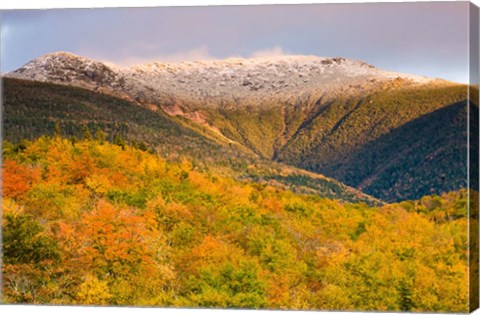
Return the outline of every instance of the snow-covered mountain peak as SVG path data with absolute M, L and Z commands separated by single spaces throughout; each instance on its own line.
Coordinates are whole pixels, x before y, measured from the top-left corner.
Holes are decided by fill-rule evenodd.
M 408 84 L 426 83 L 433 80 L 429 78 L 381 70 L 365 62 L 337 57 L 333 58 L 295 55 L 251 58 L 232 58 L 221 60 L 214 60 L 179 62 L 157 62 L 126 67 L 121 67 L 89 59 L 66 52 L 56 52 L 41 56 L 7 75 L 9 77 L 57 83 L 87 88 L 159 104 L 168 100 L 176 99 L 196 104 L 216 104 L 233 102 L 251 105 L 256 105 L 280 98 L 287 99 L 299 97 L 306 94 L 316 96 L 331 93 L 357 93 L 387 84 L 394 81 L 397 85 Z
M 102 64 L 102 62 L 94 60 L 79 56 L 69 52 L 54 52 L 45 54 L 29 62 L 20 68 L 13 72 L 23 72 L 27 70 L 41 71 L 43 69 L 50 67 L 67 67 L 82 66 L 92 64 Z
M 286 70 L 298 70 L 296 71 L 306 70 L 306 71 L 315 69 L 340 67 L 345 68 L 351 68 L 376 69 L 373 66 L 361 61 L 351 60 L 343 58 L 330 58 L 313 56 L 293 55 L 287 55 L 285 56 L 262 57 L 248 58 L 230 58 L 219 60 L 206 60 L 175 62 L 156 62 L 145 64 L 135 65 L 125 69 L 132 71 L 138 70 L 141 71 L 157 71 L 161 69 L 182 70 L 201 70 L 205 71 L 223 68 L 240 71 L 249 71 L 257 69 L 262 70 L 277 69 L 277 71 Z
M 22 79 L 62 84 L 96 90 L 116 95 L 122 95 L 125 93 L 115 90 L 116 83 L 120 76 L 118 67 L 109 65 L 103 62 L 90 59 L 67 52 L 56 52 L 43 55 L 31 61 L 14 71 L 7 74 L 6 77 L 10 77 Z

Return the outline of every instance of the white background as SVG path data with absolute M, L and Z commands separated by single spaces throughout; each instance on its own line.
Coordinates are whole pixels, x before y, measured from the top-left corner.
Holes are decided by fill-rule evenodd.
M 143 308 L 111 307 L 66 307 L 44 306 L 22 306 L 0 305 L 0 315 L 21 315 L 25 314 L 46 315 L 66 314 L 71 315 L 89 314 L 90 315 L 129 315 L 133 314 L 148 315 L 158 314 L 173 315 L 205 315 L 209 314 L 218 315 L 273 315 L 326 314 L 353 315 L 362 313 L 338 312 L 310 312 L 288 311 L 250 311 L 228 310 L 200 310 L 178 309 Z M 358 2 L 379 2 L 377 1 L 365 0 L 361 1 L 357 0 L 344 1 L 338 0 L 319 1 L 312 0 L 308 1 L 296 0 L 201 0 L 194 1 L 188 0 L 66 0 L 2 0 L 0 3 L 0 9 L 62 8 L 118 7 L 165 6 L 173 5 L 178 6 L 209 5 L 232 5 L 261 4 L 280 4 L 303 3 L 335 3 Z M 480 0 L 471 0 L 478 6 L 480 6 Z M 399 1 L 384 0 L 381 2 L 397 2 Z M 473 314 L 480 315 L 478 310 Z M 415 0 L 406 0 L 412 2 Z

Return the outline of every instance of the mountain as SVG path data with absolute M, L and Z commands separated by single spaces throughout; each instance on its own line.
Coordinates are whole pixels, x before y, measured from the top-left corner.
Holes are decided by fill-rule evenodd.
M 147 150 L 154 150 L 169 161 L 180 162 L 186 159 L 194 164 L 194 169 L 207 172 L 212 168 L 218 173 L 244 181 L 255 182 L 261 185 L 267 184 L 299 193 L 310 194 L 351 202 L 364 202 L 370 205 L 380 205 L 382 202 L 330 178 L 260 157 L 238 144 L 228 144 L 215 135 L 194 125 L 183 117 L 171 117 L 162 111 L 145 107 L 136 102 L 75 87 L 47 83 L 5 78 L 3 82 L 4 90 L 3 101 L 4 109 L 3 113 L 4 139 L 13 143 L 14 151 L 22 150 L 28 144 L 23 144 L 23 138 L 32 140 L 44 135 L 53 136 L 56 127 L 63 136 L 69 136 L 73 142 L 77 139 L 85 138 L 84 133 L 86 128 L 97 137 L 97 129 L 106 132 L 106 140 L 122 145 L 126 142 L 134 146 Z M 10 144 L 3 147 L 9 148 Z
M 110 95 L 152 112 L 152 119 L 173 119 L 205 141 L 213 142 L 212 147 L 229 148 L 250 155 L 283 163 L 328 176 L 369 193 L 387 202 L 421 198 L 423 195 L 460 189 L 466 186 L 466 130 L 467 86 L 441 80 L 386 71 L 363 62 L 341 58 L 326 58 L 311 56 L 284 56 L 272 58 L 236 59 L 175 63 L 154 63 L 123 68 L 67 53 L 53 53 L 38 58 L 11 73 L 6 77 L 78 87 Z M 152 128 L 152 133 L 141 140 L 153 145 L 159 144 L 153 138 L 156 128 Z

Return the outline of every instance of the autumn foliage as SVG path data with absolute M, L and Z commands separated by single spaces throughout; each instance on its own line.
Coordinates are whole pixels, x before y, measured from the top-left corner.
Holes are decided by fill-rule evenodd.
M 362 203 L 354 204 L 294 193 L 265 185 L 238 181 L 209 171 L 199 171 L 190 162 L 170 163 L 155 155 L 127 146 L 114 145 L 98 140 L 72 142 L 66 139 L 44 137 L 20 147 L 4 145 L 3 181 L 3 219 L 4 243 L 3 285 L 5 303 L 85 304 L 90 305 L 137 305 L 296 309 L 467 312 L 468 288 L 466 192 L 461 191 L 373 208 Z

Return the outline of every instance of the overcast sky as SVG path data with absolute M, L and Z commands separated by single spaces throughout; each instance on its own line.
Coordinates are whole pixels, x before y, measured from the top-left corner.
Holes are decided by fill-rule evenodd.
M 334 57 L 338 56 L 366 61 L 383 69 L 442 78 L 459 82 L 468 82 L 468 2 L 339 4 L 199 7 L 180 7 L 113 9 L 84 9 L 3 11 L 1 22 L 1 60 L 2 72 L 10 71 L 43 54 L 56 51 L 67 51 L 87 57 L 123 65 L 155 61 L 173 61 L 294 54 Z

